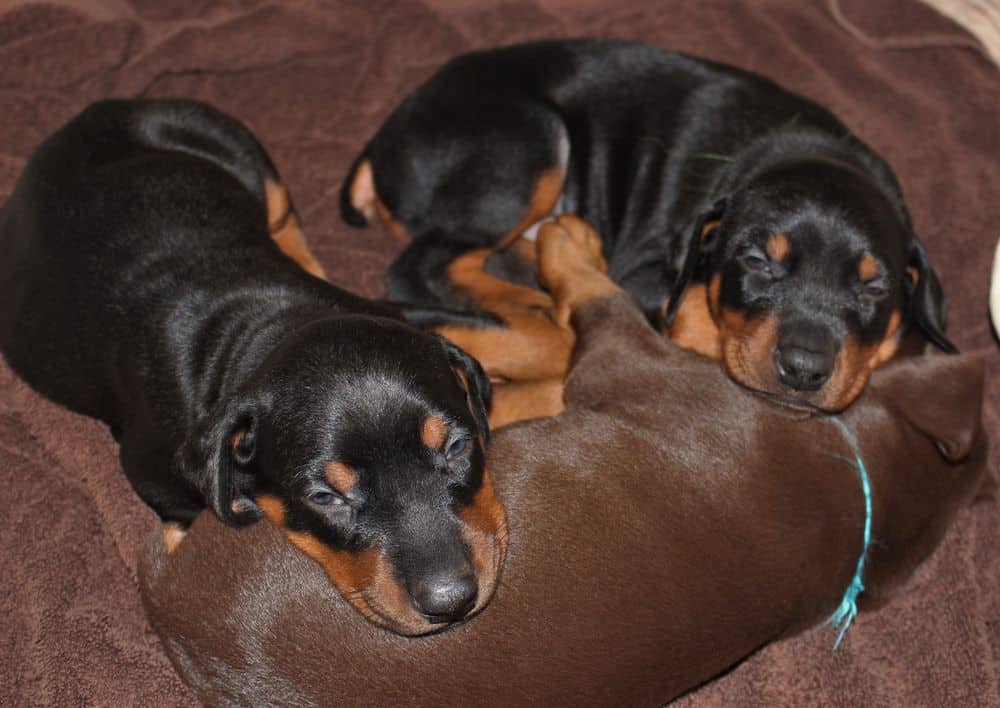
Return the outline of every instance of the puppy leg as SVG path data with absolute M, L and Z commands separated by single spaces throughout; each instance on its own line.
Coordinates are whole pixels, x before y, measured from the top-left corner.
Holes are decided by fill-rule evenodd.
M 572 331 L 555 323 L 551 298 L 543 291 L 510 282 L 486 272 L 484 263 L 491 252 L 488 248 L 463 253 L 447 266 L 449 284 L 463 304 L 495 315 L 499 322 L 495 325 L 485 323 L 470 325 L 460 320 L 437 324 L 431 328 L 465 350 L 478 360 L 495 383 L 490 416 L 491 428 L 497 428 L 517 421 L 554 415 L 562 411 L 562 381 L 568 366 L 573 343 Z
M 573 329 L 575 341 L 566 389 L 567 401 L 575 397 L 575 392 L 592 388 L 603 396 L 614 395 L 616 376 L 625 376 L 633 385 L 641 358 L 651 357 L 662 363 L 674 350 L 651 327 L 635 301 L 607 276 L 600 246 L 600 239 L 589 224 L 575 216 L 561 216 L 554 222 L 543 225 L 539 232 L 537 245 L 540 282 L 552 293 L 556 321 Z M 629 366 L 622 367 L 623 358 L 629 360 Z
M 587 222 L 575 216 L 566 215 L 540 226 L 537 241 L 538 265 L 540 282 L 551 294 L 555 307 L 555 320 L 561 327 L 569 327 L 572 310 L 591 300 L 624 292 L 606 275 L 607 265 L 603 258 L 600 237 Z
M 471 305 L 497 315 L 504 323 L 505 327 L 458 327 L 446 325 L 436 328 L 437 332 L 451 340 L 477 358 L 492 378 L 509 381 L 538 381 L 562 378 L 566 370 L 573 341 L 571 332 L 556 325 L 552 318 L 552 300 L 545 292 L 505 281 L 486 272 L 484 266 L 490 252 L 487 248 L 465 253 L 448 266 L 451 282 Z
M 311 274 L 320 279 L 327 280 L 325 271 L 312 253 L 300 228 L 298 218 L 292 205 L 285 187 L 269 177 L 265 182 L 265 193 L 268 216 L 268 227 L 272 238 L 282 252 Z
M 547 380 L 499 383 L 494 386 L 489 420 L 490 428 L 494 430 L 518 421 L 558 415 L 564 410 L 563 393 L 563 381 L 561 377 Z

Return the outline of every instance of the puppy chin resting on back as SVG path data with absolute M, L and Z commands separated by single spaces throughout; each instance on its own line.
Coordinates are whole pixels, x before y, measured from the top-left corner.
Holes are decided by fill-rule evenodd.
M 830 418 L 797 414 L 744 391 L 711 362 L 663 341 L 629 299 L 607 281 L 598 282 L 571 247 L 544 231 L 540 233 L 541 274 L 568 314 L 577 337 L 561 415 L 498 430 L 487 458 L 498 494 L 508 508 L 511 545 L 497 597 L 475 621 L 415 642 L 388 635 L 361 621 L 329 588 L 320 572 L 282 544 L 274 530 L 261 525 L 238 535 L 204 514 L 193 526 L 185 545 L 168 557 L 156 538 L 148 548 L 139 572 L 146 611 L 183 680 L 208 704 L 255 703 L 367 705 L 659 705 L 710 679 L 767 643 L 828 620 L 841 605 L 860 565 L 866 510 L 856 459 L 863 459 L 870 485 L 873 544 L 865 555 L 861 609 L 883 604 L 935 548 L 956 512 L 985 485 L 987 444 L 979 421 L 984 378 L 981 364 L 965 356 L 922 356 L 891 362 L 872 374 L 872 384 L 841 418 L 850 438 Z M 807 639 L 834 644 L 835 632 Z M 625 339 L 634 355 L 626 360 L 619 354 Z M 574 276 L 560 279 L 560 267 Z

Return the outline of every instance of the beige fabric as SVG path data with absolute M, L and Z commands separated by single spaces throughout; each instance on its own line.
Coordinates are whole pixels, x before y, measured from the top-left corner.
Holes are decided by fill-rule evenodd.
M 964 27 L 980 41 L 993 60 L 1000 65 L 1000 2 L 996 0 L 922 0 L 926 3 Z

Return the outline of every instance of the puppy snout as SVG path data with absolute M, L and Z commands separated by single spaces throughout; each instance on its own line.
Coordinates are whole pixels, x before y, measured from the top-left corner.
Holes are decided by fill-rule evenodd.
M 797 346 L 787 346 L 779 348 L 776 359 L 776 367 L 780 381 L 784 384 L 797 390 L 810 391 L 818 390 L 829 378 L 833 370 L 834 357 L 831 353 L 824 351 L 815 351 Z
M 818 332 L 808 332 L 799 337 L 788 337 L 780 339 L 775 354 L 775 365 L 779 380 L 785 385 L 800 391 L 815 391 L 822 387 L 830 377 L 834 367 L 836 355 L 835 348 L 828 335 Z
M 462 619 L 472 610 L 476 603 L 478 591 L 476 579 L 469 571 L 459 574 L 440 574 L 423 578 L 413 584 L 409 591 L 414 603 L 419 611 L 431 622 L 436 624 L 452 622 Z

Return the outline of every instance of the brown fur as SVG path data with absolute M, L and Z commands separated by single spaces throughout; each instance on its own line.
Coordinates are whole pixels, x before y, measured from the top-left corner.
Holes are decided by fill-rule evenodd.
M 735 386 L 715 364 L 672 346 L 655 333 L 628 298 L 594 282 L 574 291 L 572 283 L 605 278 L 596 270 L 576 271 L 589 256 L 579 254 L 564 276 L 543 267 L 546 280 L 572 302 L 571 321 L 577 335 L 562 415 L 506 428 L 495 435 L 487 467 L 509 512 L 510 546 L 500 590 L 480 617 L 451 631 L 415 641 L 394 636 L 360 620 L 309 564 L 265 524 L 240 531 L 224 528 L 208 513 L 197 519 L 185 542 L 169 557 L 156 537 L 142 562 L 141 580 L 146 610 L 181 676 L 204 702 L 365 705 L 658 705 L 702 683 L 767 643 L 826 620 L 841 601 L 862 549 L 863 502 L 851 449 L 838 429 L 823 416 L 795 415 Z M 958 509 L 982 487 L 987 470 L 986 444 L 980 424 L 983 366 L 967 357 L 926 356 L 896 361 L 873 373 L 872 384 L 842 418 L 857 436 L 873 489 L 874 538 L 864 578 L 863 609 L 884 603 L 935 548 Z M 462 516 L 465 526 L 489 531 L 496 518 L 493 502 L 483 501 Z M 554 249 L 566 246 L 567 235 L 550 231 Z M 833 643 L 828 631 L 803 641 Z M 745 332 L 751 325 L 734 321 L 726 325 Z
M 435 330 L 478 359 L 492 379 L 530 381 L 562 378 L 566 370 L 573 341 L 571 331 L 556 325 L 552 318 L 552 300 L 545 292 L 505 281 L 486 272 L 485 263 L 490 253 L 486 248 L 465 253 L 448 266 L 449 276 L 454 285 L 462 290 L 469 302 L 480 308 L 494 312 L 505 322 L 505 328 L 473 328 L 444 326 Z
M 490 252 L 484 249 L 463 255 L 451 265 L 452 281 L 462 287 L 468 298 L 477 306 L 500 315 L 506 324 L 506 328 L 477 328 L 441 327 L 437 331 L 476 357 L 497 383 L 490 415 L 491 427 L 498 427 L 519 421 L 558 414 L 563 409 L 561 381 L 569 364 L 574 335 L 568 325 L 570 303 L 564 299 L 557 308 L 548 294 L 501 280 L 485 271 L 485 261 Z M 562 216 L 540 227 L 537 244 L 537 265 L 543 284 L 547 274 L 559 273 L 561 277 L 572 277 L 572 272 L 586 273 L 589 268 L 606 269 L 598 236 L 587 223 L 573 216 Z M 606 280 L 594 284 L 592 290 L 573 297 L 591 297 L 610 292 L 618 292 L 618 288 Z M 569 285 L 546 283 L 554 291 L 568 292 Z M 580 260 L 575 244 L 579 245 L 584 258 Z M 591 283 L 591 279 L 583 278 L 582 283 Z
M 506 324 L 504 328 L 475 328 L 448 326 L 437 327 L 434 331 L 444 336 L 476 358 L 492 379 L 525 381 L 544 380 L 561 377 L 567 368 L 572 347 L 572 333 L 555 327 L 545 313 L 505 312 L 499 314 Z
M 283 533 L 294 546 L 318 563 L 344 599 L 369 621 L 404 634 L 419 634 L 427 631 L 427 622 L 415 609 L 408 599 L 406 591 L 398 581 L 387 555 L 373 548 L 357 553 L 335 550 L 310 534 L 294 530 L 286 526 L 284 505 L 277 497 L 262 495 L 256 500 L 270 522 Z
M 460 510 L 457 514 L 463 525 L 462 535 L 470 551 L 470 556 L 480 583 L 478 588 L 477 603 L 472 612 L 478 612 L 486 605 L 494 591 L 494 586 L 508 549 L 508 524 L 506 512 L 495 493 L 490 472 L 486 470 L 481 488 L 477 492 L 472 504 Z M 488 579 L 492 579 L 492 585 Z
M 326 280 L 326 273 L 309 248 L 305 237 L 300 228 L 298 218 L 291 206 L 286 190 L 283 186 L 271 180 L 265 182 L 265 192 L 268 214 L 268 222 L 271 236 L 281 251 L 308 272 L 316 277 Z
M 558 415 L 564 410 L 562 378 L 538 381 L 518 381 L 495 384 L 489 418 L 490 429 L 496 429 L 518 421 Z
M 696 352 L 717 361 L 721 356 L 719 329 L 708 306 L 708 288 L 703 284 L 699 283 L 689 286 L 667 334 L 670 340 L 682 347 Z

